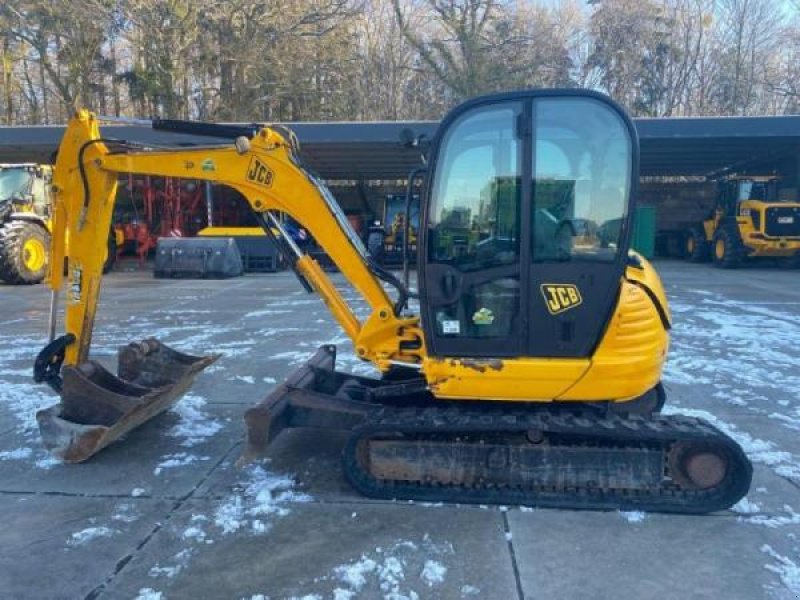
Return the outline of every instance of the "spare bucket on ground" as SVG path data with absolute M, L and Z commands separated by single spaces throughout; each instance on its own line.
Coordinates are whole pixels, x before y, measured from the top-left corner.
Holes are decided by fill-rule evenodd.
M 197 356 L 182 353 L 172 349 L 152 337 L 120 348 L 118 356 L 118 375 L 114 375 L 95 360 L 89 360 L 77 366 L 63 366 L 62 374 L 61 402 L 49 408 L 38 411 L 36 416 L 45 446 L 65 462 L 74 463 L 84 461 L 112 442 L 175 404 L 187 390 L 196 376 L 206 367 L 214 362 L 221 355 Z

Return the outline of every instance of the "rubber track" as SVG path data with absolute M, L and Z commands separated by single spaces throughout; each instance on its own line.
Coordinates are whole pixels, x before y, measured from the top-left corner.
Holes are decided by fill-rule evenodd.
M 708 423 L 699 419 L 677 415 L 654 415 L 650 417 L 579 414 L 541 410 L 512 410 L 482 411 L 446 408 L 383 408 L 354 431 L 345 448 L 343 456 L 344 473 L 351 484 L 364 495 L 375 498 L 460 503 L 503 504 L 576 509 L 610 509 L 697 514 L 729 508 L 748 492 L 752 476 L 752 466 L 739 444 Z M 665 475 L 660 488 L 635 490 L 591 487 L 562 489 L 509 486 L 476 487 L 377 480 L 362 469 L 356 457 L 359 443 L 372 437 L 401 434 L 409 437 L 436 439 L 444 434 L 507 433 L 516 436 L 530 430 L 540 430 L 546 433 L 565 435 L 577 445 L 584 447 L 595 443 L 636 448 L 660 446 L 668 448 L 677 442 L 698 442 L 705 445 L 712 444 L 724 451 L 730 462 L 726 477 L 718 486 L 706 490 L 684 490 Z

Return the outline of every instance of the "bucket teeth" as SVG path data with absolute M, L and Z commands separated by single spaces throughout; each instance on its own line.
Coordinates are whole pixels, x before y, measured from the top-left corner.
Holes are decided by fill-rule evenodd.
M 67 366 L 62 369 L 63 383 L 60 403 L 38 412 L 36 416 L 45 446 L 66 462 L 82 462 L 123 435 L 172 406 L 188 389 L 197 374 L 216 360 L 221 355 L 197 356 L 183 354 L 151 338 L 120 348 L 118 359 L 118 375 L 114 375 L 97 362 L 90 360 L 77 366 Z

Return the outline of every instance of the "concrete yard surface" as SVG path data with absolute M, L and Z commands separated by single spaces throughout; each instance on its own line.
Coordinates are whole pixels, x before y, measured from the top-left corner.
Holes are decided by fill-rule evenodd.
M 250 276 L 224 281 L 155 281 L 149 272 L 116 271 L 105 278 L 92 355 L 112 366 L 117 346 L 152 335 L 189 353 L 222 352 L 224 357 L 198 377 L 190 392 L 173 408 L 81 465 L 63 465 L 49 456 L 39 441 L 34 411 L 57 401 L 54 393 L 30 379 L 33 360 L 46 341 L 49 295 L 45 286 L 21 287 L 0 285 L 0 530 L 0 599 L 154 599 L 387 600 L 657 599 L 798 600 L 800 589 L 800 272 L 763 267 L 724 271 L 709 266 L 662 261 L 656 263 L 670 298 L 674 324 L 671 352 L 664 378 L 669 399 L 665 411 L 704 417 L 740 442 L 754 465 L 754 482 L 748 496 L 732 510 L 701 516 L 535 509 L 517 506 L 476 506 L 376 501 L 356 495 L 340 474 L 339 456 L 347 434 L 294 429 L 281 435 L 263 463 L 235 469 L 244 436 L 242 415 L 324 343 L 339 345 L 338 367 L 369 375 L 374 369 L 359 360 L 318 297 L 306 294 L 290 272 Z

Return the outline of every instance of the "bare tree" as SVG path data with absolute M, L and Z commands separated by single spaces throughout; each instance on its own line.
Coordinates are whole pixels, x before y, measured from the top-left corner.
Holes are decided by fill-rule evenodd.
M 421 27 L 414 27 L 407 15 L 407 8 L 398 0 L 393 0 L 395 15 L 403 33 L 418 53 L 421 60 L 441 83 L 447 87 L 455 99 L 461 99 L 495 89 L 503 80 L 505 69 L 493 59 L 516 40 L 510 39 L 513 33 L 507 23 L 501 19 L 501 9 L 497 0 L 426 0 L 418 8 L 424 11 L 426 23 Z

